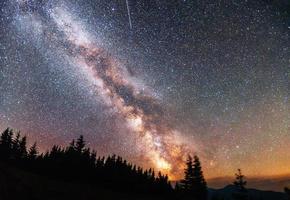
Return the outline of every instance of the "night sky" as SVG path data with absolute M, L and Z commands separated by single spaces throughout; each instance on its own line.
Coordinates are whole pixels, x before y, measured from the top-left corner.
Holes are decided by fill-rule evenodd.
M 89 146 L 97 150 L 99 155 L 118 154 L 132 162 L 145 167 L 151 167 L 169 174 L 171 179 L 179 178 L 183 171 L 183 161 L 188 153 L 200 155 L 206 178 L 234 175 L 237 168 L 242 168 L 247 176 L 264 176 L 290 174 L 290 99 L 290 18 L 288 1 L 204 0 L 128 0 L 128 9 L 125 0 L 60 0 L 1 0 L 0 9 L 0 130 L 10 127 L 19 130 L 30 138 L 30 142 L 37 141 L 40 150 L 45 151 L 53 144 L 66 145 L 73 139 L 83 134 Z

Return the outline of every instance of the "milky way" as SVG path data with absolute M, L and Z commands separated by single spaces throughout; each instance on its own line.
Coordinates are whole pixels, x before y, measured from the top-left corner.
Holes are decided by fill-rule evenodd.
M 49 1 L 15 0 L 1 4 L 1 32 L 0 127 L 3 129 L 8 126 L 21 130 L 39 143 L 40 149 L 44 150 L 53 143 L 65 144 L 82 133 L 91 147 L 103 155 L 115 153 L 145 167 L 151 167 L 169 174 L 172 179 L 179 178 L 182 173 L 184 157 L 188 154 L 199 154 L 203 162 L 206 176 L 211 177 L 230 175 L 240 166 L 248 175 L 275 175 L 287 173 L 290 156 L 283 153 L 290 143 L 289 132 L 290 55 L 289 42 L 288 13 L 279 5 L 261 1 L 253 2 L 179 1 L 173 4 L 166 1 L 77 1 L 73 3 L 68 1 Z M 128 6 L 129 2 L 131 16 L 128 24 Z
M 181 144 L 174 137 L 174 130 L 163 121 L 163 112 L 161 107 L 155 99 L 144 91 L 140 90 L 128 77 L 128 72 L 104 50 L 95 45 L 91 41 L 76 23 L 67 12 L 61 9 L 52 10 L 52 18 L 56 23 L 57 27 L 67 36 L 65 38 L 68 42 L 66 51 L 68 51 L 77 61 L 78 66 L 85 69 L 95 84 L 96 91 L 103 96 L 105 102 L 124 118 L 128 128 L 138 135 L 138 141 L 135 145 L 142 146 L 144 158 L 149 160 L 159 170 L 172 174 L 182 169 L 183 155 L 190 153 L 185 151 L 186 147 L 185 144 Z

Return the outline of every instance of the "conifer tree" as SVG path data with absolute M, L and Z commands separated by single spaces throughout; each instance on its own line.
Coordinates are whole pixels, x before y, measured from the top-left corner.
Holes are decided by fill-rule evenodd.
M 13 138 L 13 131 L 9 128 L 8 128 L 1 134 L 0 141 L 0 152 L 1 158 L 8 159 L 10 158 L 12 152 Z
M 0 138 L 0 141 L 1 145 L 7 147 L 5 148 L 10 148 L 12 147 L 13 139 L 12 140 L 13 135 L 13 131 L 9 128 L 7 128 L 2 134 Z
M 202 200 L 208 199 L 207 198 L 207 184 L 204 178 L 202 169 L 200 161 L 198 157 L 199 156 L 194 156 L 193 170 L 194 174 L 194 182 L 193 187 L 194 195 L 197 199 Z
M 13 154 L 13 159 L 19 159 L 21 158 L 20 145 L 20 133 L 18 132 L 12 142 L 12 152 L 14 155 Z
M 245 176 L 242 174 L 241 169 L 238 169 L 238 172 L 235 174 L 236 178 L 236 180 L 232 183 L 240 190 L 245 190 L 245 187 L 247 183 L 248 182 L 244 180 Z
M 81 135 L 77 140 L 75 146 L 75 150 L 76 148 L 77 152 L 82 153 L 84 149 L 85 145 L 85 142 L 83 136 Z
M 188 196 L 192 196 L 196 199 L 201 200 L 207 199 L 207 185 L 205 180 L 203 174 L 200 161 L 199 160 L 198 156 L 194 156 L 194 161 L 191 156 L 188 156 L 186 163 L 185 176 L 184 178 L 181 182 L 181 188 L 184 193 Z
M 24 136 L 24 138 L 23 136 L 19 142 L 19 149 L 21 156 L 21 158 L 26 158 L 27 154 L 26 141 L 26 136 Z
M 191 190 L 192 190 L 193 183 L 194 179 L 193 168 L 193 163 L 192 158 L 189 154 L 186 162 L 186 167 L 184 171 L 184 178 L 181 182 L 181 188 L 186 192 L 190 191 Z
M 247 191 L 245 187 L 247 183 L 248 182 L 244 180 L 245 176 L 242 173 L 241 169 L 238 169 L 238 171 L 235 175 L 236 177 L 234 182 L 233 183 L 236 187 L 238 190 L 239 191 L 235 192 L 232 194 L 234 199 L 239 200 L 244 200 L 248 199 L 248 196 Z
M 37 146 L 36 143 L 34 143 L 29 150 L 28 154 L 28 158 L 31 160 L 35 160 L 37 156 L 38 152 L 37 150 Z

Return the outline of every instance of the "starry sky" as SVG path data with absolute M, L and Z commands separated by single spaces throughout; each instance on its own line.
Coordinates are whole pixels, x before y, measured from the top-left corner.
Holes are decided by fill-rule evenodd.
M 151 167 L 169 174 L 170 179 L 179 179 L 183 171 L 183 161 L 188 153 L 200 155 L 206 178 L 232 176 L 239 167 L 249 176 L 268 176 L 290 174 L 290 156 L 289 152 L 290 138 L 290 18 L 288 1 L 257 0 L 253 1 L 227 0 L 223 1 L 209 0 L 127 0 L 128 8 L 125 0 L 60 0 L 1 0 L 0 5 L 0 126 L 2 131 L 9 126 L 29 136 L 31 142 L 37 141 L 40 150 L 44 151 L 54 144 L 65 145 L 82 133 L 90 147 L 96 149 L 99 155 L 117 154 L 143 167 Z

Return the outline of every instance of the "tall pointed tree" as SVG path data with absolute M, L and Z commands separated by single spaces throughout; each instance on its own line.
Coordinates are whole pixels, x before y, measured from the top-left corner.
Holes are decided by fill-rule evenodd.
M 1 134 L 0 139 L 0 152 L 1 158 L 8 159 L 10 158 L 12 152 L 13 138 L 13 131 L 9 128 L 8 128 Z
M 182 189 L 186 192 L 190 191 L 191 190 L 192 190 L 194 180 L 193 165 L 193 161 L 191 156 L 189 154 L 186 162 L 186 167 L 184 171 L 184 179 L 182 180 L 180 185 Z
M 197 199 L 202 200 L 208 199 L 207 198 L 207 184 L 204 178 L 203 172 L 202 170 L 201 163 L 198 156 L 195 155 L 194 158 L 193 168 L 194 176 L 194 180 L 193 187 L 194 195 Z
M 85 143 L 84 139 L 82 135 L 80 135 L 80 136 L 77 140 L 75 146 L 76 150 L 81 153 L 81 151 L 82 153 L 85 147 Z
M 21 158 L 20 145 L 20 132 L 17 132 L 16 136 L 15 137 L 12 142 L 12 152 L 14 155 L 13 154 L 13 159 L 16 159 L 17 160 Z
M 32 160 L 35 160 L 37 156 L 38 152 L 37 150 L 37 146 L 36 143 L 34 143 L 29 150 L 28 154 L 28 158 Z
M 26 145 L 27 142 L 25 141 L 27 140 L 26 137 L 25 135 L 24 138 L 23 136 L 19 142 L 19 149 L 21 156 L 21 158 L 26 158 L 27 154 L 27 150 Z
M 203 174 L 200 161 L 199 160 L 198 156 L 194 156 L 194 161 L 191 156 L 188 156 L 186 163 L 185 175 L 183 180 L 181 182 L 181 188 L 186 195 L 194 197 L 194 198 L 199 200 L 203 200 L 207 199 L 207 185 L 205 180 Z
M 1 145 L 7 147 L 7 148 L 11 148 L 12 147 L 13 139 L 13 131 L 9 128 L 8 128 L 1 134 L 0 141 Z

